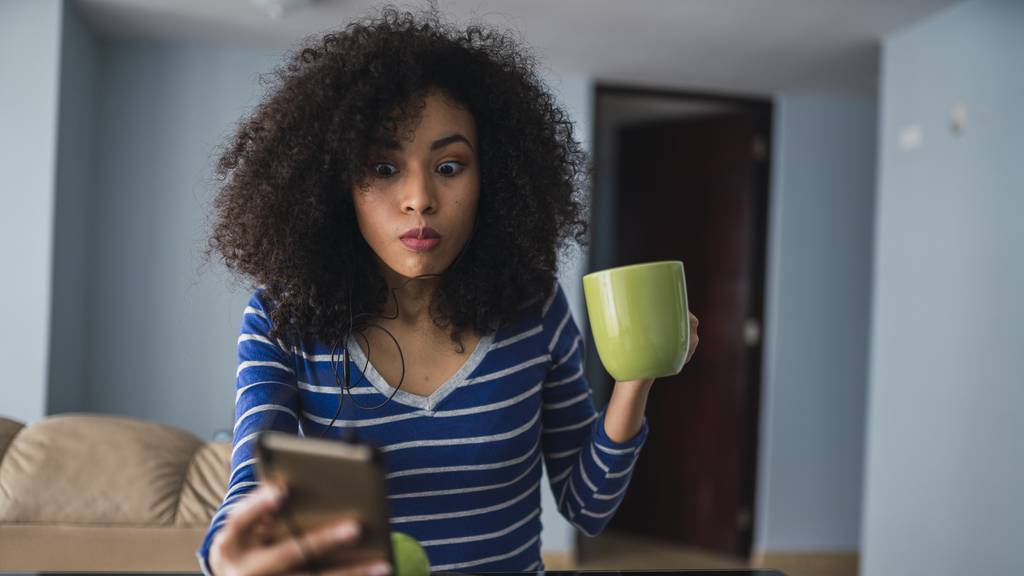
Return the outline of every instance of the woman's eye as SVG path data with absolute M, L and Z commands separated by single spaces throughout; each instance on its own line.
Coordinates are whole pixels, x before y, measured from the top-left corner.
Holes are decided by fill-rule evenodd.
M 372 166 L 373 171 L 376 176 L 386 178 L 394 175 L 395 171 L 396 171 L 393 165 L 386 163 L 377 163 Z
M 438 168 L 438 172 L 446 176 L 455 176 L 462 172 L 465 167 L 461 162 L 453 161 L 442 163 Z
M 441 174 L 445 176 L 452 177 L 461 173 L 465 168 L 463 163 L 456 161 L 449 161 L 440 165 L 437 170 Z M 393 176 L 397 173 L 397 169 L 390 163 L 383 162 L 381 163 L 374 163 L 371 168 L 375 176 L 382 178 L 388 178 Z

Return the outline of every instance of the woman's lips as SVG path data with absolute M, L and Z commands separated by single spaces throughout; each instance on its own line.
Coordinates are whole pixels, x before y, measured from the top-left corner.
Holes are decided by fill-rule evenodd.
M 407 237 L 400 240 L 406 247 L 416 252 L 425 252 L 433 249 L 440 243 L 441 239 L 439 238 L 423 238 Z
M 433 249 L 441 242 L 441 236 L 439 232 L 429 227 L 421 227 L 408 230 L 399 238 L 403 244 L 408 248 L 416 252 L 425 252 Z

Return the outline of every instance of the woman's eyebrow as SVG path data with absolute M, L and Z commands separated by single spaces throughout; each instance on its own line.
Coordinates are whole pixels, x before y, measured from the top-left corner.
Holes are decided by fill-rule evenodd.
M 431 146 L 431 150 L 436 150 L 454 142 L 461 141 L 468 145 L 472 151 L 473 147 L 468 139 L 460 133 L 457 133 L 452 135 L 444 137 L 433 142 Z
M 468 145 L 472 151 L 473 147 L 472 145 L 466 137 L 460 133 L 456 133 L 436 140 L 432 143 L 430 149 L 431 151 L 439 149 L 454 142 L 461 141 Z M 403 148 L 399 143 L 393 140 L 388 140 L 383 143 L 386 148 L 396 150 Z

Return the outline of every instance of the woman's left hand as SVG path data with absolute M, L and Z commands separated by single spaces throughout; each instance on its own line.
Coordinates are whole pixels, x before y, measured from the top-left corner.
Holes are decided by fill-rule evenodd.
M 688 312 L 689 316 L 690 332 L 689 349 L 684 364 L 689 362 L 695 351 L 699 342 L 698 330 L 699 320 L 692 312 Z

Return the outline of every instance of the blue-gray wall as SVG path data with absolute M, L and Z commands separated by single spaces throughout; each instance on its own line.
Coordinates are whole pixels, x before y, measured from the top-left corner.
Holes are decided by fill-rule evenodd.
M 1024 166 L 1024 113 L 1024 3 L 1016 0 L 983 0 L 958 4 L 886 39 L 883 50 L 880 180 L 877 218 L 863 547 L 863 575 L 1019 574 L 1024 572 L 1024 329 L 1024 188 L 1019 170 Z M 968 108 L 968 126 L 960 137 L 950 132 L 950 110 L 960 102 Z M 914 125 L 920 130 L 918 146 L 900 146 L 901 137 Z
M 770 210 L 759 465 L 754 549 L 760 552 L 857 551 L 859 543 L 863 442 L 876 149 L 876 104 L 874 99 L 850 95 L 786 93 L 776 97 L 772 194 Z
M 546 70 L 542 78 L 552 91 L 559 103 L 564 107 L 574 123 L 574 136 L 588 153 L 592 151 L 593 85 L 592 78 L 571 74 L 560 75 Z M 589 257 L 590 247 L 580 247 L 571 243 L 560 253 L 559 268 L 559 281 L 564 289 L 574 318 L 582 333 L 586 333 L 589 327 L 582 290 L 582 276 L 587 272 L 586 268 Z M 559 514 L 557 504 L 550 488 L 546 467 L 542 479 L 542 518 L 543 529 L 541 537 L 543 551 L 575 555 L 577 531 Z M 588 189 L 584 192 L 589 196 L 592 191 Z
M 28 423 L 45 415 L 47 399 L 46 390 L 51 308 L 54 190 L 57 144 L 57 126 L 62 6 L 61 0 L 0 0 L 0 164 L 0 199 L 4 203 L 0 215 L 0 268 L 5 272 L 0 284 L 0 300 L 5 329 L 0 330 L 0 363 L 3 367 L 3 376 L 0 380 L 0 414 Z
M 181 427 L 209 440 L 217 429 L 230 429 L 233 416 L 233 389 L 237 334 L 247 294 L 229 284 L 227 275 L 219 265 L 201 269 L 209 206 L 214 191 L 211 168 L 215 147 L 223 143 L 233 124 L 260 96 L 255 74 L 270 69 L 277 55 L 191 43 L 148 41 L 104 40 L 101 45 L 98 126 L 95 143 L 97 170 L 90 222 L 92 245 L 88 282 L 89 304 L 87 338 L 90 347 L 87 378 L 89 410 L 128 415 Z
M 81 18 L 78 3 L 65 0 L 62 20 L 57 154 L 53 238 L 52 301 L 50 318 L 49 371 L 46 404 L 46 414 L 85 410 L 88 401 L 87 374 L 89 343 L 87 324 L 91 299 L 89 293 L 91 222 L 96 158 L 95 149 L 98 77 L 98 40 Z

